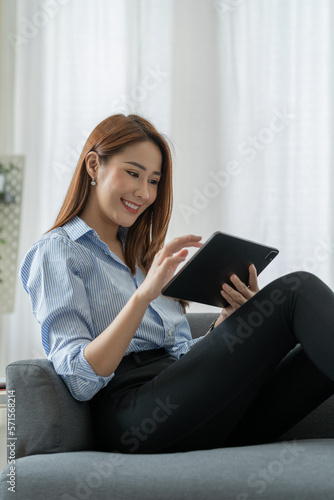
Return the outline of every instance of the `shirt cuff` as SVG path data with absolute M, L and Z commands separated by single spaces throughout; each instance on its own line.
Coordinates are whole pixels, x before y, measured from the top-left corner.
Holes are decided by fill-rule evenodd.
M 108 384 L 115 374 L 113 372 L 109 377 L 104 377 L 97 375 L 84 356 L 83 352 L 86 345 L 83 345 L 77 355 L 75 361 L 75 365 L 71 367 L 72 374 L 60 370 L 58 374 L 62 377 L 73 397 L 78 400 L 85 401 L 92 399 L 97 392 Z
M 188 341 L 181 344 L 177 347 L 178 348 L 174 347 L 171 349 L 166 349 L 171 355 L 177 359 L 178 358 L 179 358 L 185 354 L 197 343 L 201 340 L 202 340 L 204 336 L 202 336 Z

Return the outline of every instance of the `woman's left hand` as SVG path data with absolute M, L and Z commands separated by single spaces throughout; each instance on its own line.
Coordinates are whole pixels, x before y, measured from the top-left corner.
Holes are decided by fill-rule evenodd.
M 223 284 L 221 294 L 227 301 L 230 305 L 222 309 L 221 313 L 215 323 L 215 327 L 224 320 L 245 303 L 259 291 L 257 276 L 257 272 L 255 267 L 252 263 L 249 267 L 249 287 L 239 279 L 237 275 L 234 274 L 229 278 L 236 288 L 236 290 L 227 283 Z

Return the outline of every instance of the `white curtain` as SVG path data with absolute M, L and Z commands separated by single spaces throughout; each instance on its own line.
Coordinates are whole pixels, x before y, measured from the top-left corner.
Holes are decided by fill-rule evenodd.
M 174 210 L 168 238 L 187 233 L 202 234 L 203 240 L 218 230 L 278 247 L 281 253 L 259 278 L 262 286 L 281 274 L 297 269 L 312 271 L 334 288 L 334 264 L 332 142 L 333 128 L 331 30 L 334 20 L 334 8 L 332 0 L 98 0 L 0 0 L 0 154 L 25 154 L 26 163 L 19 259 L 52 224 L 65 194 L 82 147 L 93 126 L 114 112 L 139 113 L 150 119 L 174 143 Z M 15 312 L 2 317 L 0 376 L 4 376 L 4 366 L 11 360 L 43 356 L 39 328 L 31 313 L 29 301 L 18 280 Z M 212 310 L 205 306 L 193 304 L 191 310 Z

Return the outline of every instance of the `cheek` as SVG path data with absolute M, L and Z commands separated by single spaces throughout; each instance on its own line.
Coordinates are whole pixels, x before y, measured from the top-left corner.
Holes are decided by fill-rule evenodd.
M 106 187 L 105 191 L 111 195 L 119 198 L 130 190 L 131 190 L 131 182 L 123 176 L 118 175 L 114 175 L 114 176 L 109 177 L 106 183 L 105 187 Z
M 130 193 L 135 189 L 136 185 L 135 179 L 129 175 L 127 174 L 119 175 L 115 177 L 112 184 L 112 188 L 117 191 L 121 194 L 125 194 Z

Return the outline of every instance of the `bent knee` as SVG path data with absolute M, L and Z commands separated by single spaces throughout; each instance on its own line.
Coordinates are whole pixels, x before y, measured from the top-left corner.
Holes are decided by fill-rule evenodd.
M 297 290 L 299 288 L 304 285 L 310 286 L 316 282 L 321 282 L 320 278 L 312 273 L 305 271 L 296 271 L 285 275 L 280 278 L 279 279 L 293 291 Z

